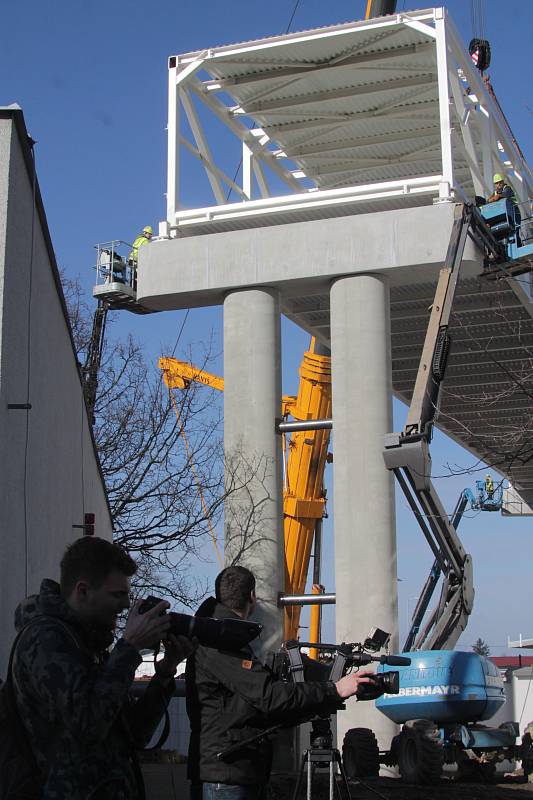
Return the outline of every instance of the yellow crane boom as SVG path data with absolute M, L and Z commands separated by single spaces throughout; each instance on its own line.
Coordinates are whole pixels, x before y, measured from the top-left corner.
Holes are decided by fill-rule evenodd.
M 284 487 L 284 539 L 285 561 L 285 594 L 304 594 L 317 521 L 324 517 L 326 500 L 323 485 L 323 479 L 329 443 L 330 430 L 293 432 L 286 449 L 287 454 Z M 305 352 L 299 371 L 300 382 L 297 396 L 283 396 L 282 401 L 282 416 L 291 415 L 297 420 L 331 419 L 331 357 L 314 352 L 316 342 L 312 339 L 309 351 Z M 224 391 L 224 379 L 193 366 L 187 362 L 163 356 L 158 362 L 168 389 L 176 388 L 185 389 L 193 380 L 220 391 Z M 285 607 L 285 639 L 298 639 L 301 608 L 297 606 Z M 312 606 L 311 634 L 310 641 L 318 641 L 319 606 Z M 319 593 L 320 587 L 313 586 L 313 593 Z
M 168 388 L 178 388 L 183 389 L 188 387 L 192 381 L 198 382 L 216 389 L 220 391 L 224 391 L 224 379 L 204 371 L 193 366 L 187 362 L 168 357 L 160 357 L 158 364 L 159 368 L 163 370 L 165 382 Z

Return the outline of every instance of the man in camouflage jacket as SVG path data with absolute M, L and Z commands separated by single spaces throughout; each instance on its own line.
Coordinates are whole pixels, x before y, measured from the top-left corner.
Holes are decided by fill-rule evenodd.
M 136 569 L 135 562 L 117 545 L 92 537 L 83 537 L 68 548 L 61 563 L 61 585 L 49 579 L 43 580 L 39 594 L 26 599 L 16 610 L 15 621 L 17 631 L 25 628 L 16 648 L 13 664 L 13 680 L 17 705 L 37 764 L 43 775 L 43 800 L 133 800 L 143 796 L 142 780 L 133 752 L 147 744 L 157 727 L 175 688 L 174 677 L 177 665 L 193 648 L 186 638 L 168 636 L 169 620 L 163 613 L 169 605 L 164 601 L 146 614 L 138 614 L 138 603 L 130 612 L 123 635 L 110 652 L 117 615 L 129 607 L 130 577 Z M 129 696 L 135 672 L 142 659 L 139 651 L 167 637 L 165 657 L 157 663 L 155 676 L 150 682 L 141 699 L 135 701 Z

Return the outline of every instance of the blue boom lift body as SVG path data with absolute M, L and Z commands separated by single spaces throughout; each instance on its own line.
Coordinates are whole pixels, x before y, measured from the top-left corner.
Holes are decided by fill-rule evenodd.
M 376 700 L 377 707 L 390 719 L 397 723 L 402 723 L 413 719 L 428 718 L 445 725 L 461 723 L 465 720 L 480 722 L 490 719 L 505 702 L 502 678 L 493 662 L 472 652 L 443 650 L 439 651 L 415 651 L 401 654 L 411 658 L 411 666 L 394 668 L 400 671 L 400 692 L 396 695 L 384 695 Z
M 375 702 L 379 710 L 396 723 L 404 724 L 402 731 L 393 739 L 389 753 L 383 760 L 387 763 L 399 764 L 401 775 L 410 782 L 432 783 L 439 778 L 443 763 L 457 763 L 462 775 L 487 780 L 494 776 L 497 762 L 505 758 L 510 760 L 523 758 L 523 746 L 516 744 L 520 726 L 515 722 L 506 722 L 496 728 L 481 724 L 491 719 L 505 703 L 504 685 L 498 669 L 489 659 L 475 653 L 450 650 L 420 650 L 401 654 L 411 658 L 411 666 L 395 668 L 400 672 L 400 693 L 396 695 L 384 695 Z M 379 666 L 378 673 L 390 668 Z
M 533 257 L 533 241 L 531 241 L 531 214 L 524 220 L 517 224 L 515 208 L 513 202 L 507 198 L 481 206 L 480 211 L 495 239 L 503 243 L 507 254 L 508 264 L 504 266 L 506 270 L 511 270 L 512 274 L 520 274 L 519 270 L 528 271 L 528 257 Z M 521 236 L 517 235 L 521 229 Z M 518 262 L 515 266 L 514 262 Z
M 491 280 L 533 271 L 533 245 L 526 239 L 531 220 L 522 220 L 522 241 L 519 247 L 513 207 L 504 200 L 480 208 L 470 205 L 457 206 L 454 225 L 444 267 L 440 273 L 417 376 L 404 430 L 385 436 L 384 462 L 395 476 L 436 559 L 420 595 L 402 655 L 411 658 L 410 667 L 400 667 L 400 695 L 384 695 L 375 702 L 381 712 L 403 726 L 387 751 L 380 752 L 373 732 L 367 729 L 350 729 L 344 738 L 343 755 L 346 771 L 354 778 L 379 774 L 379 763 L 398 765 L 403 779 L 411 783 L 430 784 L 439 780 L 444 763 L 458 763 L 460 773 L 488 779 L 494 775 L 497 762 L 506 758 L 531 762 L 531 747 L 517 745 L 518 724 L 510 721 L 497 728 L 483 725 L 505 702 L 503 682 L 496 667 L 485 656 L 453 650 L 468 621 L 474 602 L 472 563 L 457 534 L 458 524 L 468 506 L 475 510 L 496 511 L 502 508 L 502 487 L 489 480 L 477 482 L 476 493 L 465 488 L 450 519 L 431 481 L 430 442 L 450 345 L 449 320 L 467 236 L 472 237 L 484 254 L 484 278 Z M 432 595 L 442 575 L 440 594 L 435 608 L 426 615 Z

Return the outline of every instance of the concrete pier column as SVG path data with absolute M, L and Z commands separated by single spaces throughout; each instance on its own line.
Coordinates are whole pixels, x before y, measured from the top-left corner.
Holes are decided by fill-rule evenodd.
M 281 367 L 279 294 L 276 290 L 258 289 L 233 292 L 224 300 L 224 445 L 226 461 L 226 489 L 229 493 L 225 503 L 225 565 L 237 563 L 250 568 L 256 576 L 258 605 L 254 618 L 265 626 L 259 645 L 253 644 L 258 657 L 264 657 L 270 651 L 279 647 L 283 637 L 283 615 L 277 605 L 278 593 L 284 589 L 284 565 L 281 437 L 275 432 L 275 424 L 281 413 Z
M 334 480 L 335 581 L 336 585 L 336 641 L 362 641 L 373 626 L 392 633 L 391 650 L 398 648 L 397 579 L 393 476 L 385 468 L 382 455 L 384 433 L 392 431 L 392 405 L 389 290 L 384 279 L 370 273 L 337 280 L 331 288 L 331 319 Z M 349 700 L 346 711 L 338 714 L 338 744 L 340 748 L 347 728 L 368 727 L 375 731 L 381 748 L 388 747 L 397 727 L 376 709 L 373 702 L 357 702 Z

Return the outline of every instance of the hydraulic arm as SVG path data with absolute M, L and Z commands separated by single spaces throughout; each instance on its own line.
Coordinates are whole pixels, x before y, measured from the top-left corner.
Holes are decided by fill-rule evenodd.
M 413 643 L 416 649 L 452 649 L 465 628 L 473 606 L 474 593 L 471 557 L 465 551 L 455 531 L 464 509 L 459 506 L 450 520 L 431 481 L 431 461 L 429 447 L 450 345 L 449 322 L 467 236 L 471 236 L 485 252 L 498 259 L 502 259 L 502 248 L 496 241 L 476 208 L 467 204 L 457 206 L 453 228 L 444 266 L 440 273 L 408 416 L 403 432 L 388 435 L 385 441 L 384 458 L 387 468 L 393 471 L 406 498 L 435 557 L 435 562 L 421 594 L 413 619 L 413 625 L 408 638 L 409 650 Z M 439 602 L 421 631 L 416 635 L 441 574 L 443 579 Z
M 109 308 L 108 303 L 104 300 L 99 300 L 93 319 L 93 326 L 90 340 L 85 363 L 82 369 L 83 386 L 86 403 L 91 421 L 94 425 L 94 410 L 96 401 L 98 382 L 98 374 L 100 366 L 104 342 L 107 317 Z

